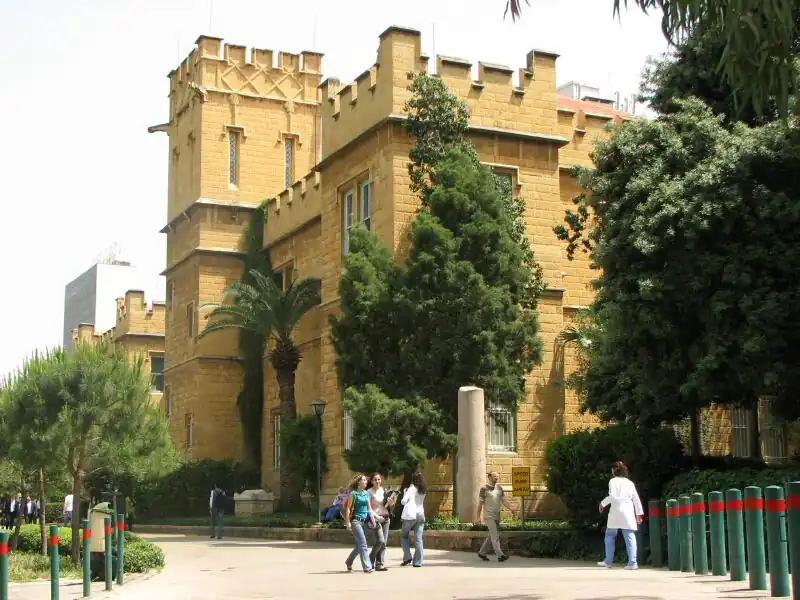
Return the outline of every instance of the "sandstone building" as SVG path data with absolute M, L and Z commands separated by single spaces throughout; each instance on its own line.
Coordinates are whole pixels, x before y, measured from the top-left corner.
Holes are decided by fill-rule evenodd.
M 362 223 L 396 249 L 419 203 L 408 187 L 407 159 L 411 141 L 402 130 L 409 72 L 430 70 L 430 58 L 422 54 L 420 32 L 392 26 L 380 35 L 377 60 L 351 83 L 322 78 L 320 53 L 292 54 L 225 44 L 219 38 L 199 37 L 196 48 L 169 76 L 169 121 L 149 130 L 169 134 L 169 173 L 166 276 L 167 280 L 165 394 L 170 398 L 170 426 L 176 443 L 194 458 L 243 458 L 244 450 L 235 399 L 242 383 L 234 332 L 221 332 L 199 339 L 206 304 L 220 301 L 224 286 L 241 278 L 242 234 L 254 208 L 269 197 L 263 245 L 283 278 L 315 276 L 322 279 L 322 304 L 305 317 L 295 336 L 304 355 L 297 374 L 296 395 L 301 414 L 317 398 L 325 399 L 324 436 L 330 464 L 323 491 L 331 496 L 350 476 L 341 454 L 352 434 L 337 383 L 327 318 L 338 310 L 337 287 L 351 227 Z M 469 60 L 436 55 L 434 72 L 471 108 L 470 136 L 483 162 L 511 180 L 513 192 L 525 198 L 527 231 L 549 287 L 540 302 L 541 334 L 545 343 L 544 362 L 528 378 L 527 395 L 516 416 L 497 409 L 499 419 L 488 419 L 488 465 L 501 473 L 502 482 L 510 481 L 512 465 L 532 467 L 532 511 L 544 514 L 556 508 L 544 487 L 543 450 L 550 438 L 592 423 L 590 418 L 579 415 L 577 399 L 558 384 L 575 360 L 570 351 L 558 352 L 555 339 L 579 308 L 589 305 L 591 272 L 585 255 L 570 261 L 552 231 L 579 190 L 569 173 L 573 165 L 589 165 L 592 142 L 608 122 L 631 118 L 606 103 L 559 96 L 556 91 L 556 53 L 533 50 L 518 73 L 502 64 L 478 63 L 476 80 Z M 279 460 L 277 438 L 280 428 L 275 375 L 266 363 L 263 434 L 263 478 L 265 487 L 276 489 Z M 430 465 L 431 502 L 446 509 L 450 501 L 448 464 Z
M 138 355 L 143 357 L 144 365 L 151 382 L 151 397 L 153 403 L 162 406 L 167 413 L 171 411 L 168 397 L 164 397 L 165 327 L 166 306 L 164 302 L 154 302 L 147 304 L 144 291 L 130 290 L 124 296 L 116 300 L 115 326 L 104 332 L 96 333 L 94 324 L 81 323 L 72 332 L 72 345 L 81 342 L 91 342 L 101 339 L 106 339 L 116 346 L 122 348 L 131 361 Z

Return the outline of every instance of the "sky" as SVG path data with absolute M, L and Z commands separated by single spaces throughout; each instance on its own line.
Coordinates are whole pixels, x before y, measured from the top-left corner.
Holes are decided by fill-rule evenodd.
M 20 365 L 29 353 L 62 342 L 64 286 L 91 266 L 108 247 L 118 246 L 122 258 L 157 275 L 165 266 L 166 237 L 158 232 L 166 222 L 168 137 L 147 132 L 147 127 L 168 120 L 168 73 L 189 53 L 199 35 L 212 35 L 234 44 L 292 52 L 311 50 L 323 52 L 323 74 L 348 82 L 374 63 L 380 33 L 392 24 L 421 30 L 424 52 L 504 64 L 516 69 L 524 66 L 527 52 L 535 48 L 558 52 L 557 84 L 573 80 L 600 87 L 603 93 L 635 94 L 646 57 L 666 51 L 658 15 L 645 16 L 635 6 L 616 19 L 612 16 L 613 0 L 531 0 L 516 23 L 504 16 L 505 0 L 304 0 L 292 2 L 269 0 L 0 0 L 0 106 L 4 143 L 0 144 L 0 313 L 5 324 L 0 339 L 0 378 Z

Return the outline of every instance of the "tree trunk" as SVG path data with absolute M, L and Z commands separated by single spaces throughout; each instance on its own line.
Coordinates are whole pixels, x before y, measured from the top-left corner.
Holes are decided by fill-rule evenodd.
M 72 491 L 73 497 L 73 507 L 71 529 L 72 533 L 71 556 L 73 564 L 78 565 L 80 562 L 80 550 L 81 546 L 80 533 L 80 506 L 81 508 L 80 497 L 85 473 L 83 469 L 84 466 L 81 460 L 76 469 L 73 482 L 73 487 Z
M 692 459 L 696 461 L 701 457 L 702 453 L 701 426 L 701 413 L 700 409 L 694 409 L 690 415 L 690 429 L 691 451 Z
M 283 368 L 275 371 L 279 386 L 280 418 L 281 430 L 283 431 L 285 427 L 289 427 L 295 422 L 297 414 L 295 400 L 295 369 Z M 280 487 L 279 506 L 281 510 L 286 511 L 301 508 L 301 502 L 298 488 L 293 480 L 288 461 L 281 459 L 280 464 Z
M 40 527 L 42 555 L 47 556 L 46 516 L 46 503 L 43 468 L 38 470 L 38 498 L 40 506 L 39 523 Z

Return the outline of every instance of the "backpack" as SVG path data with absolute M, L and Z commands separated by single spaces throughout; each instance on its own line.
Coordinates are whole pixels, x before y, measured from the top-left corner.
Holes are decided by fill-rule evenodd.
M 225 498 L 226 500 L 225 492 L 222 490 L 214 493 L 213 504 L 213 508 L 217 510 L 225 510 Z

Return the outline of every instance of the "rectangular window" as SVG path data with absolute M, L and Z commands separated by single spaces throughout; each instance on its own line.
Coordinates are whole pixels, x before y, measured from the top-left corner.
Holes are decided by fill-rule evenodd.
M 740 407 L 731 407 L 731 454 L 735 457 L 751 457 L 753 448 L 751 427 L 752 419 L 750 410 Z
M 487 413 L 487 451 L 492 452 L 516 452 L 516 415 L 514 411 L 508 408 L 495 404 L 490 404 Z
M 342 228 L 343 242 L 343 254 L 346 254 L 349 250 L 350 236 L 353 225 L 354 211 L 354 195 L 353 190 L 344 191 L 342 204 L 343 208 Z
M 164 392 L 164 354 L 150 354 L 151 380 L 151 387 L 150 385 L 151 392 Z
M 185 426 L 186 442 L 187 448 L 192 448 L 193 444 L 193 413 L 185 413 Z
M 292 261 L 289 264 L 274 271 L 273 275 L 275 283 L 282 288 L 285 292 L 295 280 L 295 270 Z
M 763 398 L 760 403 L 761 411 L 761 437 L 763 458 L 767 461 L 786 460 L 787 456 L 786 430 L 783 423 L 774 415 L 773 402 L 772 398 Z
M 287 189 L 294 183 L 294 147 L 295 139 L 287 137 L 284 139 L 285 153 L 284 188 Z
M 168 311 L 171 312 L 174 304 L 175 296 L 175 287 L 173 281 L 167 281 L 167 293 Z
M 273 469 L 277 471 L 280 467 L 280 415 L 275 415 L 273 421 Z
M 228 130 L 229 144 L 229 184 L 236 186 L 238 186 L 239 180 L 239 138 L 240 134 L 238 131 Z
M 344 408 L 343 417 L 343 450 L 350 450 L 352 446 L 353 432 L 353 422 L 348 410 Z
M 188 325 L 188 331 L 190 339 L 195 339 L 197 334 L 196 321 L 196 314 L 194 308 L 194 303 L 189 303 L 186 310 Z
M 371 186 L 369 180 L 365 180 L 359 184 L 359 223 L 367 229 L 369 230 L 371 225 L 371 210 L 372 206 L 371 197 Z

